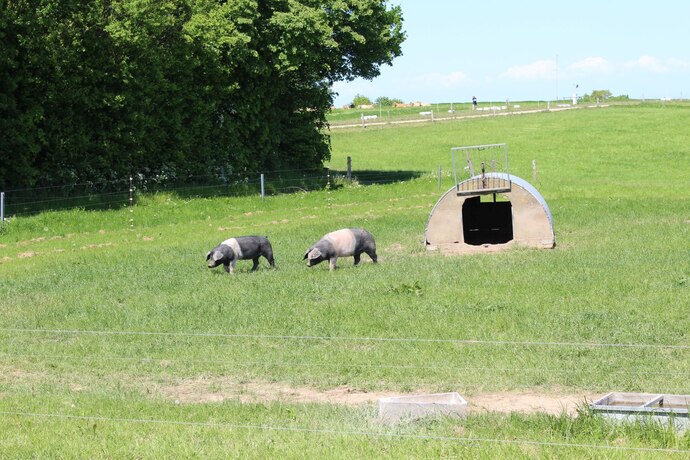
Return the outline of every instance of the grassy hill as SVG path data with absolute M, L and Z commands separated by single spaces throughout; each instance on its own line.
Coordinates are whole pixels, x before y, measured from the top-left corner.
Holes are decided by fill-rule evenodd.
M 188 198 L 170 193 L 143 196 L 133 210 L 48 212 L 12 220 L 0 236 L 0 452 L 3 457 L 428 457 L 609 457 L 613 458 L 687 456 L 690 437 L 658 426 L 610 425 L 588 413 L 583 399 L 579 416 L 476 411 L 462 420 L 439 419 L 388 426 L 377 421 L 375 404 L 337 404 L 336 394 L 368 395 L 457 390 L 469 400 L 485 393 L 603 394 L 612 390 L 690 394 L 690 134 L 690 106 L 642 104 L 419 124 L 332 130 L 332 169 L 343 170 L 350 155 L 356 180 L 336 188 L 267 197 Z M 443 168 L 441 193 L 452 186 L 450 147 L 507 142 L 511 173 L 530 181 L 546 199 L 554 218 L 557 246 L 553 251 L 517 249 L 502 253 L 448 257 L 427 253 L 422 243 L 426 218 L 440 194 L 437 173 Z M 328 231 L 350 226 L 366 227 L 376 236 L 380 263 L 352 267 L 352 258 L 338 260 L 339 269 L 329 273 L 326 263 L 309 269 L 301 259 L 306 249 Z M 227 237 L 250 234 L 268 235 L 274 247 L 277 269 L 272 271 L 263 259 L 257 273 L 250 273 L 251 261 L 239 262 L 236 276 L 205 268 L 205 252 Z M 372 178 L 385 184 L 361 186 Z

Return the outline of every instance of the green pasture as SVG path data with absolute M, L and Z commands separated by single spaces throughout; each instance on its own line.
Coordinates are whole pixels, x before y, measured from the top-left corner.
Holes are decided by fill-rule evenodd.
M 476 107 L 480 110 L 474 111 L 471 101 L 447 103 L 426 103 L 422 101 L 416 102 L 424 105 L 404 107 L 381 106 L 374 104 L 372 108 L 333 108 L 326 118 L 332 127 L 338 127 L 356 124 L 362 124 L 362 117 L 376 117 L 366 119 L 363 124 L 367 125 L 373 123 L 393 123 L 424 119 L 429 120 L 456 119 L 464 117 L 506 113 L 516 113 L 539 110 L 545 110 L 550 107 L 557 107 L 559 103 L 551 101 L 532 101 L 514 102 L 513 101 L 480 101 Z M 433 112 L 433 116 L 427 112 Z
M 10 219 L 0 233 L 0 457 L 213 457 L 288 458 L 447 457 L 684 458 L 690 452 L 690 435 L 649 424 L 612 425 L 589 413 L 584 399 L 578 416 L 476 413 L 460 420 L 441 418 L 389 426 L 377 421 L 375 404 L 350 405 L 328 404 L 329 390 L 393 393 L 458 391 L 468 399 L 485 392 L 534 392 L 602 395 L 610 391 L 690 394 L 690 105 L 650 103 L 413 124 L 332 130 L 331 170 L 344 171 L 347 157 L 352 157 L 353 181 L 337 176 L 325 190 L 268 196 L 193 198 L 167 193 L 141 196 L 134 208 L 105 211 L 69 210 Z M 512 173 L 532 183 L 547 201 L 555 223 L 557 247 L 552 250 L 515 249 L 502 253 L 450 257 L 426 252 L 422 242 L 426 219 L 439 196 L 453 185 L 450 147 L 506 142 Z M 372 264 L 365 254 L 356 269 L 351 258 L 340 259 L 334 273 L 325 264 L 309 269 L 301 259 L 306 249 L 328 231 L 350 226 L 364 226 L 376 236 L 380 264 Z M 205 267 L 205 252 L 227 237 L 250 234 L 268 235 L 274 247 L 277 269 L 271 270 L 263 258 L 258 272 L 250 273 L 251 261 L 239 261 L 234 277 Z M 306 389 L 325 396 L 323 400 L 302 402 L 288 397 L 244 400 L 234 389 L 258 386 L 265 389 Z

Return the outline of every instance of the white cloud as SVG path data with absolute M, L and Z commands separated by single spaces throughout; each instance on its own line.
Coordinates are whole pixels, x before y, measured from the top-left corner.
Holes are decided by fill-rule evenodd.
M 690 72 L 690 61 L 686 59 L 675 58 L 661 59 L 651 56 L 642 56 L 636 60 L 625 63 L 624 67 L 628 69 L 639 70 L 645 71 L 657 74 L 665 74 Z
M 501 74 L 501 78 L 521 80 L 550 80 L 556 78 L 557 70 L 557 63 L 553 60 L 540 60 L 526 65 L 509 67 L 505 72 Z
M 668 65 L 674 69 L 687 70 L 685 71 L 690 70 L 690 61 L 674 58 L 670 58 L 668 61 Z
M 589 57 L 576 62 L 567 67 L 571 71 L 580 75 L 603 74 L 607 74 L 611 72 L 612 66 L 607 60 L 601 57 Z
M 626 67 L 636 69 L 640 69 L 648 71 L 655 73 L 665 73 L 669 71 L 669 67 L 656 57 L 648 56 L 641 56 L 638 60 L 626 63 Z

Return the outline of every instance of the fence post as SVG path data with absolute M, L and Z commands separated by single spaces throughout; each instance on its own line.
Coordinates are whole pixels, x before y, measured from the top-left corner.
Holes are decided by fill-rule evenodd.
M 351 179 L 351 160 L 352 160 L 350 156 L 348 156 L 347 159 L 347 180 L 350 181 Z
M 331 197 L 331 190 L 330 192 L 331 187 L 330 174 L 330 168 L 326 168 L 327 174 L 327 183 L 326 187 L 327 191 L 327 205 L 330 210 L 331 206 L 331 200 L 330 195 Z
M 130 231 L 134 231 L 134 221 L 133 194 L 133 178 L 131 175 L 129 178 L 129 194 L 130 216 Z
M 264 200 L 265 193 L 264 182 L 264 175 L 262 172 L 260 176 L 261 192 L 261 197 L 262 203 Z
M 5 194 L 4 192 L 0 192 L 0 224 L 4 224 L 5 219 L 4 206 L 4 202 Z
M 533 184 L 536 183 L 537 175 L 537 171 L 536 160 L 533 159 L 532 162 L 532 182 Z

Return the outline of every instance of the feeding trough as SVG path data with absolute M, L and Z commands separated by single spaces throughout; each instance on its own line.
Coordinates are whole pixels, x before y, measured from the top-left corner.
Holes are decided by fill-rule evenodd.
M 475 252 L 500 250 L 515 245 L 539 248 L 553 248 L 555 244 L 553 219 L 546 201 L 533 186 L 523 179 L 509 174 L 506 143 L 465 147 L 459 147 L 451 149 L 455 182 L 454 186 L 439 199 L 430 214 L 425 231 L 425 241 L 427 249 L 445 252 Z M 456 164 L 457 157 L 463 158 L 465 165 L 459 173 Z
M 388 422 L 396 422 L 403 418 L 414 419 L 436 415 L 442 415 L 460 417 L 465 416 L 467 409 L 467 402 L 456 392 L 449 393 L 428 394 L 381 398 L 379 401 L 379 418 Z
M 589 405 L 592 412 L 614 420 L 638 422 L 639 421 L 652 421 L 668 425 L 672 423 L 675 428 L 683 430 L 690 428 L 690 421 L 688 411 L 690 407 L 690 395 L 689 395 L 611 392 Z

